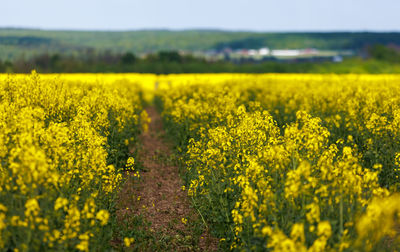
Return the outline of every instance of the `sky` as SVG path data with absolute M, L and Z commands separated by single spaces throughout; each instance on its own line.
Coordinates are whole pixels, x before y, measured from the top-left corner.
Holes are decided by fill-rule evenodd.
M 174 30 L 191 29 L 216 29 L 262 31 L 400 31 L 400 0 L 199 0 L 195 1 L 183 0 L 0 0 L 0 27 L 76 30 L 127 30 L 150 29 L 170 29 Z

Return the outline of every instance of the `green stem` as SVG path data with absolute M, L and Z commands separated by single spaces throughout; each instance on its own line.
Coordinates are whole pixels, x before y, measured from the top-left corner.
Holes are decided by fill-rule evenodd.
M 191 197 L 193 203 L 195 207 L 195 208 L 199 214 L 203 222 L 206 227 L 207 231 L 208 230 L 208 226 L 205 220 L 204 219 L 204 218 L 197 206 L 193 197 Z
M 339 226 L 340 230 L 338 231 L 340 231 L 340 235 L 344 234 L 343 233 L 343 196 L 341 192 L 340 205 L 340 228 Z

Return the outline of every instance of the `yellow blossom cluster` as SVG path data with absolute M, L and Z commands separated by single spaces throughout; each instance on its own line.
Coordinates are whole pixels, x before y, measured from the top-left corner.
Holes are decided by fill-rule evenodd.
M 163 77 L 156 95 L 156 100 L 162 110 L 167 130 L 175 140 L 185 159 L 188 196 L 193 198 L 195 205 L 229 249 L 247 250 L 296 251 L 360 251 L 399 250 L 399 198 L 396 193 L 399 189 L 400 149 L 400 76 L 392 75 L 281 75 L 277 74 L 255 75 L 227 75 L 186 75 Z
M 112 232 L 110 212 L 114 210 L 112 202 L 122 178 L 121 168 L 124 168 L 127 158 L 129 169 L 133 170 L 133 159 L 128 159 L 127 145 L 132 144 L 149 119 L 141 107 L 143 101 L 140 95 L 142 87 L 133 81 L 126 80 L 108 75 L 103 80 L 93 75 L 40 75 L 34 72 L 30 75 L 0 75 L 0 251 L 66 251 L 101 251 L 110 246 Z

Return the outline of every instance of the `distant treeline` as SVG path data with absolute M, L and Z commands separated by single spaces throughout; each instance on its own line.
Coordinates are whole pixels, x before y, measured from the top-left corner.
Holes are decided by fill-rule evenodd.
M 262 47 L 267 47 L 271 49 L 294 49 L 315 48 L 321 50 L 351 50 L 357 52 L 373 44 L 394 45 L 400 45 L 400 32 L 288 32 L 284 33 L 250 32 L 238 32 L 219 30 L 184 30 L 180 31 L 160 30 L 117 31 L 62 31 L 19 29 L 0 29 L 0 59 L 13 61 L 21 57 L 30 58 L 34 56 L 46 53 L 50 54 L 75 55 L 81 54 L 87 50 L 93 50 L 97 52 L 104 52 L 108 50 L 117 53 L 132 52 L 138 54 L 162 51 L 193 51 L 222 50 L 226 48 L 235 49 L 258 49 Z
M 100 53 L 91 52 L 77 56 L 68 56 L 57 54 L 44 54 L 28 59 L 20 59 L 13 61 L 0 61 L 0 72 L 17 73 L 29 73 L 33 68 L 42 73 L 96 73 L 105 72 L 122 73 L 129 72 L 162 74 L 179 73 L 267 73 L 271 72 L 278 73 L 400 73 L 400 53 L 396 48 L 380 45 L 376 45 L 368 48 L 366 52 L 366 59 L 356 58 L 347 59 L 340 63 L 328 62 L 277 62 L 273 61 L 259 62 L 249 62 L 238 64 L 226 61 L 209 62 L 200 58 L 196 58 L 191 55 L 182 55 L 175 51 L 162 51 L 154 54 L 150 54 L 144 58 L 139 58 L 135 54 L 130 52 L 121 54 L 115 54 L 110 52 Z

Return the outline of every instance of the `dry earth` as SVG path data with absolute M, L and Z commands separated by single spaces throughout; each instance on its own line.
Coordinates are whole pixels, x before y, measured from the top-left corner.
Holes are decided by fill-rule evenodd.
M 186 191 L 182 190 L 183 181 L 180 179 L 178 166 L 171 162 L 172 147 L 170 143 L 165 140 L 161 117 L 154 107 L 149 107 L 146 110 L 151 119 L 148 132 L 144 133 L 139 137 L 143 147 L 139 150 L 138 158 L 143 165 L 143 169 L 140 173 L 140 182 L 128 180 L 120 192 L 117 204 L 118 208 L 117 215 L 119 222 L 132 215 L 140 215 L 150 224 L 147 231 L 151 232 L 154 236 L 154 242 L 163 242 L 166 244 L 157 247 L 173 251 L 215 251 L 218 247 L 218 240 L 210 236 L 209 232 L 205 231 L 201 234 L 196 236 L 193 223 L 201 223 L 197 214 L 196 210 L 191 207 L 190 200 L 187 195 Z M 148 250 L 152 250 L 153 248 L 148 247 Z

